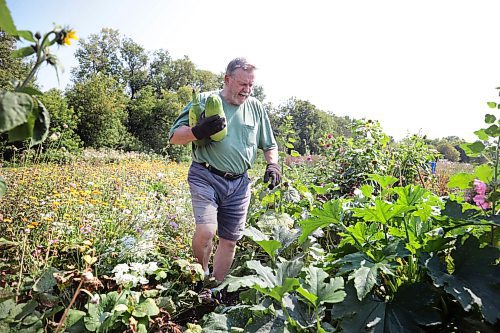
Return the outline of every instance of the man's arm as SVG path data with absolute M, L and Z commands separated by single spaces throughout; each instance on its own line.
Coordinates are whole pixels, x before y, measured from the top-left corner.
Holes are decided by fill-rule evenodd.
M 176 144 L 183 145 L 191 142 L 196 140 L 196 138 L 192 132 L 192 131 L 191 127 L 183 125 L 178 128 L 177 128 L 170 139 L 170 143 L 172 144 Z
M 271 148 L 273 149 L 265 150 L 264 152 L 264 156 L 267 163 L 268 164 L 277 164 L 278 162 L 278 156 L 279 156 L 277 148 Z
M 226 126 L 225 122 L 225 118 L 221 117 L 218 115 L 214 115 L 209 117 L 203 118 L 193 127 L 191 127 L 184 125 L 177 128 L 170 139 L 170 144 L 186 144 L 193 141 L 202 139 L 210 136 L 222 130 Z

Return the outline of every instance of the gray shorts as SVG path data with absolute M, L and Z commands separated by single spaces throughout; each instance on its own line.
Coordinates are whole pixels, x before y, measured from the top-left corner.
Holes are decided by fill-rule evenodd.
M 190 188 L 194 217 L 197 224 L 217 224 L 219 237 L 229 240 L 235 241 L 240 239 L 245 225 L 248 208 L 250 201 L 250 179 L 246 173 L 240 178 L 233 180 L 228 180 L 218 175 L 214 174 L 199 164 L 192 163 L 188 173 L 188 183 Z

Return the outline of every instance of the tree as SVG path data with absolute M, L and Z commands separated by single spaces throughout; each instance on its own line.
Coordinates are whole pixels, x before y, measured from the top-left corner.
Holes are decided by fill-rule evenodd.
M 459 161 L 460 157 L 460 152 L 456 149 L 449 143 L 446 142 L 441 144 L 437 147 L 437 151 L 443 155 L 445 159 L 449 160 L 450 161 L 455 162 Z
M 129 38 L 125 38 L 122 42 L 120 49 L 121 55 L 123 62 L 123 78 L 128 88 L 131 98 L 134 99 L 138 91 L 147 84 L 148 68 L 147 69 L 148 61 L 148 57 L 143 47 L 133 41 Z
M 125 109 L 128 98 L 123 92 L 123 86 L 118 84 L 116 80 L 103 74 L 94 74 L 85 81 L 76 84 L 67 92 L 68 104 L 73 107 L 79 119 L 77 132 L 83 141 L 85 146 L 97 148 L 105 147 L 118 148 L 128 136 L 124 123 L 127 117 L 126 109 Z
M 172 59 L 168 51 L 163 49 L 153 52 L 153 58 L 150 63 L 149 80 L 150 84 L 152 85 L 157 96 L 161 95 L 162 91 L 166 86 L 165 82 L 167 81 L 168 74 L 170 70 Z
M 57 135 L 59 142 L 59 147 L 63 147 L 72 152 L 78 151 L 82 147 L 83 143 L 79 136 L 75 133 L 78 125 L 78 119 L 72 107 L 69 107 L 66 99 L 61 91 L 57 89 L 51 89 L 43 95 L 39 97 L 42 102 L 50 113 L 51 115 L 51 121 L 50 132 Z
M 264 92 L 264 90 L 263 86 L 259 85 L 255 85 L 253 89 L 252 95 L 256 98 L 261 102 L 262 102 L 265 100 L 266 96 Z
M 169 72 L 167 74 L 167 79 L 165 83 L 165 90 L 172 91 L 177 91 L 178 88 L 189 85 L 194 85 L 196 80 L 196 69 L 194 63 L 185 55 L 183 59 L 174 60 L 171 64 Z
M 12 58 L 12 52 L 16 50 L 16 39 L 13 37 L 0 30 L 0 89 L 10 90 L 14 90 L 14 86 L 10 83 L 13 78 L 18 80 L 27 76 L 29 69 L 27 65 L 23 64 L 20 58 Z
M 99 34 L 92 34 L 86 39 L 80 39 L 80 48 L 75 51 L 75 56 L 79 64 L 72 72 L 74 82 L 82 82 L 94 75 L 100 73 L 104 75 L 109 76 L 123 84 L 123 76 L 122 78 L 123 67 L 120 58 L 121 37 L 117 29 L 103 28 Z
M 320 149 L 322 139 L 325 133 L 332 133 L 334 126 L 332 117 L 328 114 L 318 109 L 308 101 L 300 100 L 291 97 L 286 103 L 275 111 L 277 113 L 273 118 L 276 122 L 277 134 L 279 135 L 281 127 L 284 117 L 288 115 L 292 117 L 293 126 L 296 136 L 296 140 L 295 148 L 300 154 L 317 153 Z
M 194 88 L 200 91 L 211 91 L 221 89 L 224 81 L 224 75 L 222 74 L 217 75 L 209 71 L 205 70 L 195 70 Z

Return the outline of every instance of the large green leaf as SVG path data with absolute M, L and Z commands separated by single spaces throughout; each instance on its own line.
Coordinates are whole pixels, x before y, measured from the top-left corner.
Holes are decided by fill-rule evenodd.
M 403 206 L 414 206 L 422 202 L 424 195 L 427 191 L 419 186 L 410 184 L 405 187 L 398 187 L 393 190 L 398 194 L 398 198 L 397 203 Z
M 87 314 L 83 311 L 74 309 L 70 309 L 66 318 L 64 326 L 65 326 L 65 330 L 71 333 L 82 332 L 83 332 L 85 327 L 83 321 L 83 317 Z
M 248 275 L 241 277 L 235 277 L 229 275 L 224 279 L 223 283 L 216 288 L 219 291 L 223 289 L 227 286 L 229 292 L 234 292 L 242 288 L 249 288 L 257 284 L 262 283 L 262 279 L 257 276 L 253 275 Z
M 247 326 L 245 328 L 244 332 L 253 333 L 287 333 L 291 332 L 287 328 L 284 319 L 280 316 L 266 315 L 252 318 L 252 322 Z
M 475 178 L 473 174 L 465 173 L 458 173 L 451 176 L 450 177 L 446 187 L 451 188 L 457 187 L 460 189 L 466 189 L 471 187 L 471 184 L 474 179 Z
M 317 308 L 324 303 L 337 303 L 342 301 L 346 295 L 343 289 L 344 285 L 344 280 L 340 277 L 330 278 L 329 282 L 324 281 L 330 276 L 322 269 L 314 266 L 310 266 L 305 269 L 307 273 L 306 281 L 297 291 Z
M 54 276 L 54 274 L 59 272 L 60 271 L 55 268 L 51 267 L 48 267 L 44 272 L 36 281 L 32 289 L 37 292 L 47 292 L 51 291 L 53 287 L 57 286 L 57 281 Z
M 289 247 L 291 245 L 299 238 L 300 234 L 299 230 L 297 229 L 289 229 L 288 227 L 282 226 L 278 226 L 274 228 L 273 227 L 272 235 L 274 239 L 280 242 L 281 246 L 278 250 L 278 254 L 282 251 Z
M 355 216 L 362 217 L 365 221 L 370 222 L 378 222 L 384 224 L 388 224 L 392 218 L 399 216 L 404 213 L 411 210 L 413 208 L 407 206 L 394 204 L 386 202 L 380 199 L 375 199 L 375 206 L 354 209 L 355 213 Z
M 310 310 L 310 306 L 306 303 L 300 301 L 296 295 L 288 294 L 283 297 L 283 303 L 286 308 L 289 315 L 293 320 L 297 324 L 303 329 L 311 328 L 315 326 L 317 322 L 316 313 Z M 321 306 L 317 314 L 320 320 L 324 317 L 325 313 L 325 307 Z
M 392 176 L 384 176 L 376 174 L 369 174 L 369 179 L 371 179 L 375 181 L 380 185 L 382 189 L 385 189 L 391 186 L 398 181 L 398 179 Z
M 33 100 L 31 96 L 25 93 L 17 92 L 0 91 L 0 132 L 4 132 L 9 131 L 27 122 L 28 120 L 28 116 L 32 113 L 33 107 Z
M 230 333 L 231 331 L 231 327 L 228 323 L 228 319 L 226 315 L 213 312 L 211 312 L 204 319 L 203 326 L 203 331 L 207 333 L 213 333 L 217 332 L 224 333 Z
M 8 317 L 11 311 L 16 305 L 15 301 L 12 299 L 8 299 L 0 303 L 0 320 Z
M 476 210 L 471 210 L 471 209 L 463 211 L 463 208 L 461 204 L 455 201 L 448 199 L 447 198 L 445 204 L 445 208 L 442 212 L 442 214 L 451 218 L 455 220 L 463 221 L 471 218 L 478 213 Z
M 426 266 L 432 279 L 437 286 L 441 286 L 459 302 L 466 311 L 471 310 L 475 305 L 480 309 L 485 319 L 490 323 L 495 323 L 500 317 L 500 268 L 496 262 L 500 256 L 500 249 L 489 246 L 481 247 L 478 239 L 474 237 L 468 237 L 464 244 L 460 244 L 461 239 L 458 240 L 456 250 L 452 252 L 455 269 L 453 273 L 449 275 L 445 265 L 436 257 L 432 257 L 426 261 Z
M 20 312 L 16 314 L 15 319 L 17 320 L 21 320 L 25 317 L 29 315 L 34 312 L 38 304 L 37 302 L 33 300 L 29 300 L 28 302 L 22 305 L 21 310 Z
M 485 183 L 489 183 L 493 178 L 494 174 L 494 170 L 492 166 L 490 166 L 487 164 L 484 164 L 477 166 L 474 171 L 474 176 Z
M 245 327 L 249 321 L 255 325 L 259 323 L 263 326 L 268 322 L 273 320 L 272 315 L 264 316 L 261 311 L 251 311 L 249 306 L 245 305 L 238 305 L 224 309 L 224 314 L 220 314 L 212 312 L 204 317 L 202 321 L 203 331 L 208 333 L 231 332 L 252 332 L 256 331 L 252 328 Z M 283 320 L 280 321 L 283 325 Z
M 490 124 L 494 123 L 496 121 L 496 117 L 492 114 L 486 114 L 485 117 L 485 123 Z
M 10 11 L 7 6 L 5 0 L 0 0 L 0 29 L 13 36 L 17 36 L 17 30 L 12 18 Z
M 356 289 L 358 299 L 362 300 L 373 288 L 377 284 L 379 271 L 383 271 L 387 275 L 395 275 L 386 261 L 378 262 L 374 262 L 364 253 L 357 252 L 345 256 L 334 263 L 342 265 L 339 269 L 339 274 L 343 274 L 347 272 L 351 272 L 348 278 L 354 280 L 354 285 Z
M 295 290 L 300 286 L 299 280 L 296 278 L 286 278 L 282 283 L 271 288 L 262 288 L 257 284 L 252 287 L 269 297 L 271 297 L 281 303 L 282 299 L 285 294 Z
M 371 291 L 378 281 L 378 274 L 379 266 L 378 268 L 379 263 L 371 266 L 363 266 L 353 272 L 352 277 L 354 277 L 354 283 L 357 293 L 358 300 L 362 300 L 367 294 L 371 292 Z
M 349 236 L 342 239 L 342 243 L 359 244 L 357 245 L 363 246 L 367 244 L 375 243 L 379 240 L 384 238 L 384 233 L 382 232 L 377 224 L 371 223 L 369 224 L 365 222 L 355 222 L 357 223 L 346 228 L 346 233 L 340 233 L 344 236 Z
M 26 40 L 30 42 L 35 43 L 36 41 L 32 32 L 28 30 L 18 30 L 17 33 L 18 36 L 25 39 Z
M 467 156 L 472 157 L 476 157 L 486 148 L 484 144 L 480 141 L 477 141 L 473 143 L 468 143 L 460 144 L 460 147 L 463 149 Z
M 159 314 L 159 309 L 155 302 L 152 298 L 146 298 L 146 299 L 142 301 L 136 306 L 135 307 L 132 313 L 133 316 L 138 318 L 145 317 L 150 317 L 155 316 Z
M 491 137 L 496 137 L 500 136 L 500 129 L 498 125 L 494 124 L 485 129 L 485 133 L 489 135 Z
M 50 117 L 49 113 L 43 104 L 38 100 L 38 111 L 37 116 L 34 123 L 33 131 L 31 139 L 31 146 L 42 143 L 46 138 L 48 136 L 50 123 Z
M 299 243 L 303 243 L 309 235 L 319 228 L 322 228 L 329 225 L 333 223 L 341 223 L 343 216 L 343 212 L 342 205 L 340 200 L 335 200 L 324 203 L 321 209 L 317 208 L 313 209 L 310 213 L 312 217 L 305 220 L 300 221 L 298 223 L 302 229 L 302 232 L 299 238 Z
M 339 320 L 343 333 L 357 333 L 361 332 L 380 333 L 416 333 L 425 332 L 421 327 L 440 324 L 440 316 L 439 312 L 435 307 L 439 299 L 438 295 L 432 290 L 432 286 L 421 283 L 400 286 L 394 298 L 388 303 L 373 296 L 366 297 L 361 301 L 357 298 L 355 290 L 351 282 L 346 286 L 347 296 L 344 301 L 333 306 L 332 311 L 332 317 Z
M 278 250 L 281 248 L 281 243 L 276 240 L 269 240 L 269 237 L 261 232 L 261 231 L 253 227 L 249 227 L 244 230 L 243 235 L 250 237 L 254 241 L 261 246 L 264 250 L 271 258 L 275 258 Z
M 276 276 L 273 271 L 270 267 L 264 266 L 258 261 L 250 260 L 252 261 L 247 261 L 247 267 L 256 271 L 257 275 L 260 279 L 260 283 L 258 283 L 260 287 L 265 288 L 272 288 L 278 284 L 279 283 Z
M 472 132 L 477 135 L 476 136 L 481 140 L 483 140 L 485 141 L 489 139 L 489 135 L 486 133 L 484 129 L 481 129 L 476 131 Z
M 29 56 L 35 53 L 35 49 L 31 46 L 27 46 L 16 50 L 11 53 L 12 57 L 17 58 L 21 58 Z
M 304 264 L 302 260 L 296 259 L 297 260 L 286 261 L 277 263 L 276 272 L 276 279 L 279 284 L 283 284 L 287 278 L 294 278 L 298 277 L 302 269 Z

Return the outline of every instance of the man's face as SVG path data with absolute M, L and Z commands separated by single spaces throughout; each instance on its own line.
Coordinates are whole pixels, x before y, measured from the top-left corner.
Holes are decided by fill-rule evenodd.
M 254 80 L 254 75 L 253 71 L 246 71 L 240 68 L 239 68 L 234 71 L 232 75 L 225 75 L 225 97 L 227 102 L 234 105 L 239 105 L 243 104 L 250 95 L 252 91 Z

